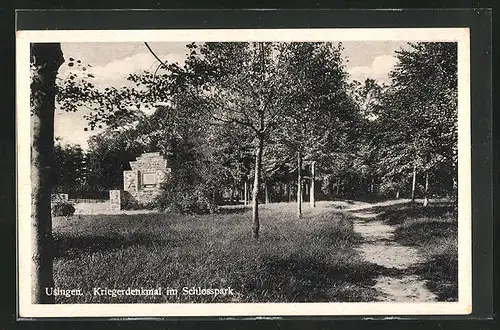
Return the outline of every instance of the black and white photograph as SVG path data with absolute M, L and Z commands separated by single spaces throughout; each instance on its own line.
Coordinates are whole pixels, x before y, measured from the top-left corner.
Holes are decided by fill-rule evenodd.
M 430 29 L 366 29 L 111 31 L 19 31 L 17 37 L 19 220 L 19 295 L 21 316 L 173 316 L 419 314 L 467 314 L 471 312 L 471 266 L 469 80 L 469 34 L 466 28 Z

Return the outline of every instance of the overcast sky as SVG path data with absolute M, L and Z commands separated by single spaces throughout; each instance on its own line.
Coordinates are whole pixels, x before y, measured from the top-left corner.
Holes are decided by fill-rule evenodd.
M 92 72 L 95 76 L 94 84 L 101 87 L 110 86 L 120 87 L 126 82 L 126 76 L 131 73 L 146 70 L 155 70 L 158 61 L 152 56 L 142 42 L 114 43 L 94 43 L 62 43 L 62 49 L 66 59 L 73 58 L 81 60 L 85 64 L 92 64 Z M 401 48 L 406 48 L 407 43 L 398 41 L 347 41 L 342 43 L 345 49 L 343 53 L 347 60 L 346 66 L 351 79 L 363 81 L 367 78 L 373 78 L 380 82 L 388 82 L 388 74 L 396 62 L 395 51 Z M 72 113 L 66 113 L 56 109 L 55 124 L 55 136 L 62 138 L 65 143 L 80 144 L 83 148 L 87 148 L 87 139 L 100 131 L 91 131 L 85 132 L 86 121 L 83 117 L 85 110 Z M 184 43 L 157 43 L 153 42 L 149 44 L 156 54 L 163 60 L 182 63 L 187 53 Z M 59 76 L 64 77 L 70 69 L 65 62 L 59 72 Z

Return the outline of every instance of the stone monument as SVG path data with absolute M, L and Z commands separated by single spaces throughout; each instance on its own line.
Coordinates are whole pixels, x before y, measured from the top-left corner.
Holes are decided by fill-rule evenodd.
M 132 198 L 139 203 L 146 204 L 153 201 L 155 197 L 161 193 L 161 185 L 167 181 L 171 171 L 167 159 L 158 152 L 152 153 L 145 153 L 138 157 L 137 157 L 135 161 L 130 161 L 131 170 L 127 170 L 123 172 L 124 186 L 124 191 L 131 195 L 125 198 Z

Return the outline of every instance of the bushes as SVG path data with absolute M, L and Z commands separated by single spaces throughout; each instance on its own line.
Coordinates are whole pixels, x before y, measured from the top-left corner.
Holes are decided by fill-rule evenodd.
M 64 202 L 59 202 L 52 205 L 52 215 L 55 216 L 70 216 L 74 214 L 75 210 L 74 206 L 70 203 Z
M 145 203 L 141 203 L 129 196 L 123 200 L 122 207 L 123 210 L 145 210 L 143 209 L 150 210 L 154 209 L 157 207 L 156 202 Z
M 213 195 L 213 190 L 201 183 L 195 184 L 187 184 L 181 181 L 172 181 L 163 187 L 163 191 L 156 200 L 156 204 L 160 209 L 188 214 L 206 214 L 215 212 L 216 208 L 216 204 Z

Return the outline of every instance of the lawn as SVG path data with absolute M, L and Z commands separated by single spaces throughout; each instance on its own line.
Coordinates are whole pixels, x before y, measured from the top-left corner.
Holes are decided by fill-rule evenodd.
M 411 272 L 418 275 L 427 280 L 427 288 L 437 295 L 439 301 L 458 301 L 458 219 L 456 210 L 452 202 L 436 202 L 424 207 L 420 204 L 409 203 L 380 207 L 377 211 L 382 212 L 380 216 L 389 224 L 397 226 L 393 236 L 400 244 L 416 247 L 423 256 L 426 261 L 412 267 Z
M 93 215 L 54 218 L 54 236 L 56 252 L 54 267 L 54 276 L 56 287 L 64 289 L 82 289 L 83 296 L 56 296 L 56 303 L 63 303 L 226 302 L 322 302 L 373 301 L 378 293 L 372 286 L 380 271 L 379 267 L 365 261 L 354 248 L 361 239 L 353 230 L 352 220 L 340 213 L 328 202 L 320 202 L 315 210 L 304 206 L 304 217 L 298 221 L 293 203 L 278 203 L 261 206 L 261 237 L 257 240 L 251 239 L 250 209 L 242 207 L 228 208 L 216 214 L 191 216 L 175 214 Z M 119 296 L 115 297 L 94 295 L 93 288 L 127 289 L 128 288 L 172 288 L 180 290 L 177 295 L 150 296 Z M 235 292 L 231 295 L 184 295 L 180 292 L 182 287 L 219 288 L 231 287 Z

